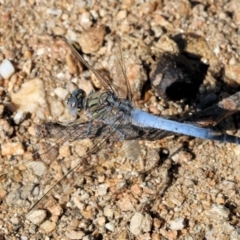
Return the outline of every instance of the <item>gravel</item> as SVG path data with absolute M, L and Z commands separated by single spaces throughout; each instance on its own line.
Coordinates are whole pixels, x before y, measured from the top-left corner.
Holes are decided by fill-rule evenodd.
M 185 0 L 163 1 L 140 1 L 124 0 L 120 3 L 113 1 L 45 1 L 23 0 L 18 2 L 12 1 L 2 1 L 0 8 L 0 64 L 0 144 L 1 148 L 0 167 L 0 239 L 153 239 L 239 239 L 239 214 L 240 208 L 239 189 L 240 185 L 239 168 L 239 146 L 191 138 L 184 136 L 173 136 L 153 142 L 133 140 L 104 145 L 94 154 L 85 159 L 76 170 L 63 181 L 31 211 L 31 206 L 42 196 L 93 146 L 95 139 L 69 142 L 58 138 L 62 135 L 57 131 L 53 139 L 41 139 L 34 132 L 35 126 L 46 121 L 72 122 L 74 119 L 68 111 L 65 102 L 66 97 L 77 85 L 89 92 L 94 89 L 102 89 L 101 85 L 86 68 L 76 61 L 62 40 L 52 35 L 63 35 L 71 41 L 77 42 L 86 60 L 105 76 L 112 76 L 114 84 L 126 89 L 121 73 L 118 67 L 116 33 L 121 37 L 122 52 L 136 107 L 163 116 L 180 117 L 187 112 L 196 111 L 195 106 L 210 93 L 217 97 L 218 101 L 236 92 L 239 83 L 240 55 L 239 29 L 240 19 L 240 5 L 238 0 L 218 1 L 191 1 Z M 150 88 L 149 73 L 161 54 L 166 51 L 172 53 L 182 52 L 187 56 L 198 56 L 208 67 L 206 75 L 195 98 L 188 102 L 181 100 L 175 102 L 159 99 L 154 91 Z M 230 132 L 239 136 L 239 114 L 227 119 L 222 125 L 231 126 Z

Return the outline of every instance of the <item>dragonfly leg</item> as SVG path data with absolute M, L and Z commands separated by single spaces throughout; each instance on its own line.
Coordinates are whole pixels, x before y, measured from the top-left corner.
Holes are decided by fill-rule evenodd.
M 90 135 L 92 126 L 92 121 L 90 120 L 88 124 L 88 126 L 86 136 L 88 137 Z

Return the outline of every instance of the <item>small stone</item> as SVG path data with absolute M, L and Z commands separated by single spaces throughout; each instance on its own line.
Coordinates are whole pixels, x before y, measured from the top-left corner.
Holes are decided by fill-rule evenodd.
M 11 223 L 12 223 L 16 225 L 18 225 L 20 223 L 20 219 L 18 217 L 14 216 L 10 219 Z
M 70 239 L 82 239 L 85 234 L 83 231 L 67 230 L 65 234 L 65 236 L 69 238 Z
M 107 190 L 108 188 L 107 184 L 100 184 L 98 187 L 98 191 L 99 195 L 103 196 L 107 194 Z
M 68 70 L 69 73 L 72 74 L 78 74 L 82 72 L 82 65 L 78 62 L 80 61 L 76 61 L 75 57 L 71 54 L 67 54 L 66 57 L 66 62 Z
M 96 27 L 92 27 L 90 28 L 86 31 L 81 34 L 79 39 L 79 43 L 84 53 L 92 53 L 97 51 L 102 45 L 104 39 L 105 33 L 105 28 L 102 26 L 98 26 Z
M 185 228 L 186 224 L 186 222 L 184 218 L 180 217 L 178 218 L 177 218 L 171 221 L 170 224 L 170 229 L 173 230 L 181 230 Z
M 15 190 L 16 191 L 13 191 L 9 193 L 8 194 L 6 197 L 6 202 L 8 206 L 14 206 L 16 205 L 16 201 L 17 203 L 20 199 L 20 192 Z
M 22 240 L 26 240 L 30 239 L 26 236 L 21 236 L 20 240 L 21 239 Z
M 232 181 L 226 180 L 225 179 L 222 183 L 226 190 L 231 190 L 235 188 L 236 183 Z
M 18 111 L 14 116 L 14 120 L 15 124 L 19 124 L 25 119 L 26 115 L 23 111 Z
M 105 180 L 105 176 L 104 175 L 100 175 L 99 177 L 98 175 L 98 181 L 99 183 L 103 183 Z
M 114 224 L 110 222 L 106 224 L 105 225 L 106 229 L 107 229 L 113 232 L 115 229 Z
M 105 207 L 104 208 L 104 215 L 109 218 L 112 218 L 113 216 L 113 210 L 109 207 L 111 206 L 107 206 Z
M 4 197 L 7 195 L 7 191 L 2 188 L 0 188 L 0 199 L 6 198 Z
M 127 15 L 127 11 L 126 10 L 122 10 L 118 12 L 115 18 L 117 22 L 118 21 L 125 19 Z
M 29 60 L 25 62 L 22 68 L 22 71 L 28 75 L 26 76 L 29 76 L 31 72 L 32 66 L 32 62 L 33 61 Z
M 119 200 L 118 204 L 121 210 L 124 211 L 133 211 L 134 209 L 134 207 L 129 196 L 125 196 L 125 197 Z
M 10 124 L 6 119 L 0 119 L 0 135 L 2 139 L 5 138 L 11 137 L 11 134 L 12 136 L 14 130 L 12 126 Z
M 93 217 L 93 211 L 89 210 L 82 210 L 81 213 L 84 218 L 88 219 L 92 219 Z
M 91 27 L 92 23 L 91 14 L 88 12 L 83 12 L 80 17 L 80 25 L 85 29 L 87 29 Z
M 33 173 L 38 176 L 42 176 L 47 172 L 47 168 L 44 162 L 40 161 L 31 161 L 27 163 L 26 162 L 27 167 L 32 170 Z
M 63 104 L 59 101 L 51 101 L 50 103 L 50 107 L 51 113 L 53 117 L 59 117 L 63 114 L 64 110 L 64 108 Z
M 63 35 L 64 35 L 66 31 L 65 29 L 57 26 L 58 27 L 54 27 L 52 30 L 55 36 L 56 35 L 60 35 L 58 36 Z
M 132 186 L 131 189 L 132 193 L 135 195 L 141 195 L 142 194 L 142 190 L 138 184 L 136 184 Z
M 40 229 L 45 233 L 49 233 L 53 231 L 56 227 L 56 223 L 54 222 L 52 222 L 48 220 L 46 221 L 42 224 L 40 225 Z
M 217 200 L 215 200 L 217 204 L 224 204 L 225 203 L 225 199 L 223 195 L 221 194 L 219 194 L 216 199 Z
M 71 154 L 70 147 L 68 146 L 64 146 L 59 149 L 59 153 L 61 157 L 69 157 Z
M 47 215 L 46 211 L 42 210 L 35 210 L 31 212 L 27 215 L 27 219 L 33 223 L 37 225 L 41 224 L 43 222 Z
M 0 65 L 0 75 L 5 79 L 11 78 L 10 77 L 15 71 L 15 70 L 12 64 L 8 59 L 4 59 Z
M 139 212 L 136 212 L 133 216 L 130 222 L 130 232 L 136 236 L 143 232 L 149 232 L 151 230 L 152 222 L 152 218 L 147 213 L 145 216 Z
M 229 209 L 228 209 L 223 205 L 213 204 L 212 208 L 206 212 L 206 215 L 213 220 L 217 221 L 218 222 L 223 222 L 229 219 L 229 215 L 230 213 Z
M 32 184 L 27 184 L 29 185 L 24 185 L 21 189 L 21 199 L 27 200 L 26 199 L 31 195 L 32 189 L 33 191 L 34 185 Z
M 55 92 L 56 96 L 63 100 L 65 100 L 67 95 L 68 95 L 68 91 L 65 89 L 61 87 L 58 87 L 54 89 L 54 94 Z
M 104 216 L 100 216 L 102 217 L 99 217 L 97 221 L 99 222 L 97 223 L 101 226 L 104 226 L 106 222 L 106 218 Z
M 230 65 L 225 67 L 225 75 L 226 81 L 230 83 L 231 85 L 231 82 L 236 84 L 240 84 L 240 64 L 236 64 L 234 65 Z
M 161 240 L 161 238 L 159 234 L 157 233 L 153 233 L 152 236 L 151 240 Z
M 52 215 L 56 216 L 60 216 L 62 214 L 63 210 L 61 206 L 57 204 L 52 205 L 54 206 L 48 208 L 48 209 L 51 213 Z
M 81 202 L 81 200 L 80 196 L 75 196 L 73 199 L 73 201 L 78 208 L 80 210 L 86 209 L 85 208 L 85 204 Z
M 4 144 L 1 146 L 2 154 L 1 152 L 2 156 L 22 155 L 23 155 L 24 151 L 24 150 L 23 146 L 21 142 L 8 142 Z
M 47 105 L 45 98 L 45 91 L 43 83 L 40 79 L 36 78 L 34 79 L 24 83 L 21 88 L 17 93 L 12 93 L 11 95 L 11 99 L 13 104 L 16 108 L 17 109 L 21 111 L 26 112 L 36 113 L 37 117 L 38 117 L 43 120 L 44 116 L 44 112 L 46 111 Z
M 240 145 L 236 145 L 235 147 L 234 145 L 234 151 L 237 156 L 240 154 Z

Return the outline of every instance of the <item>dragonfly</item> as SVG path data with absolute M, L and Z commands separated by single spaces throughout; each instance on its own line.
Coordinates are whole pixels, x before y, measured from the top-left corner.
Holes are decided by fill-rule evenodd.
M 118 87 L 114 85 L 104 77 L 90 65 L 85 60 L 71 44 L 65 39 L 66 43 L 71 49 L 76 58 L 95 74 L 104 87 L 106 91 L 99 93 L 91 93 L 87 97 L 85 91 L 79 88 L 73 91 L 67 103 L 69 110 L 75 115 L 79 109 L 84 111 L 90 119 L 96 119 L 110 126 L 121 134 L 123 140 L 125 134 L 121 133 L 119 125 L 123 124 L 126 125 L 130 124 L 137 127 L 158 129 L 188 136 L 217 141 L 240 144 L 240 138 L 235 136 L 219 132 L 210 128 L 205 128 L 184 122 L 180 122 L 160 117 L 146 112 L 140 109 L 135 108 L 133 104 L 131 91 L 129 82 L 127 79 L 126 71 L 121 61 L 120 64 L 127 88 L 127 93 L 126 98 L 118 98 L 117 93 Z M 90 120 L 88 132 L 89 133 L 91 126 L 91 122 Z
M 124 80 L 126 84 L 126 89 L 125 91 L 113 83 L 90 65 L 79 53 L 77 50 L 66 38 L 60 37 L 66 45 L 80 62 L 93 72 L 101 83 L 105 90 L 98 92 L 92 92 L 87 96 L 84 90 L 80 88 L 75 89 L 71 94 L 67 101 L 67 106 L 70 112 L 75 116 L 82 112 L 84 113 L 76 120 L 68 124 L 63 124 L 49 123 L 38 127 L 39 134 L 44 138 L 54 137 L 57 145 L 61 146 L 66 142 L 72 142 L 76 140 L 88 138 L 95 140 L 93 146 L 68 170 L 30 207 L 28 215 L 52 192 L 57 191 L 58 185 L 62 190 L 63 180 L 81 166 L 81 175 L 95 167 L 88 162 L 87 158 L 105 146 L 107 142 L 121 141 L 131 139 L 139 139 L 156 140 L 174 134 L 181 134 L 206 139 L 214 140 L 222 142 L 240 143 L 240 138 L 228 134 L 224 134 L 209 127 L 207 128 L 201 127 L 196 124 L 185 122 L 180 122 L 173 120 L 163 118 L 143 111 L 134 107 L 133 98 L 129 82 L 127 76 L 121 48 L 119 47 L 118 65 L 122 75 L 120 78 Z M 40 158 L 47 158 L 48 153 L 53 149 L 49 148 L 40 153 Z M 222 119 L 228 114 L 224 113 Z

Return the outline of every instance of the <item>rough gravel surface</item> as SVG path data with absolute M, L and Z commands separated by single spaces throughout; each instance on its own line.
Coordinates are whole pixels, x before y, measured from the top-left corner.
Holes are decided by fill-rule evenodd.
M 116 63 L 117 35 L 121 37 L 121 47 L 128 78 L 131 86 L 135 105 L 144 110 L 162 116 L 181 117 L 184 113 L 195 110 L 199 103 L 211 94 L 215 94 L 218 101 L 238 91 L 240 80 L 240 2 L 236 0 L 201 0 L 197 1 L 179 0 L 168 1 L 158 0 L 89 1 L 81 0 L 44 1 L 29 0 L 13 1 L 1 0 L 0 5 L 0 146 L 0 239 L 19 239 L 24 240 L 47 239 L 139 239 L 143 240 L 174 239 L 240 239 L 240 200 L 239 196 L 240 180 L 240 146 L 181 136 L 173 136 L 153 142 L 132 140 L 102 145 L 100 149 L 86 158 L 75 172 L 64 180 L 30 212 L 31 206 L 86 153 L 95 144 L 94 140 L 70 141 L 63 145 L 59 139 L 56 145 L 56 139 L 41 139 L 35 132 L 35 126 L 48 121 L 70 122 L 74 120 L 65 105 L 66 96 L 78 85 L 88 93 L 103 88 L 96 77 L 74 58 L 69 49 L 56 35 L 64 36 L 72 42 L 77 42 L 86 60 L 103 74 L 112 78 L 114 83 L 125 89 L 125 85 L 121 77 Z M 178 53 L 181 46 L 185 52 L 200 57 L 202 62 L 208 65 L 208 71 L 194 99 L 190 101 L 180 100 L 175 102 L 159 98 L 150 86 L 150 73 L 163 52 Z M 222 125 L 227 126 L 229 134 L 240 135 L 239 114 L 225 120 Z

